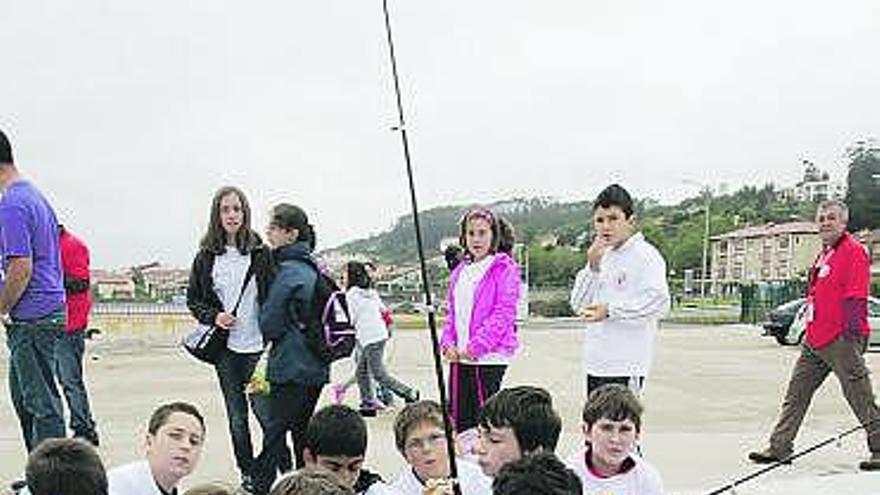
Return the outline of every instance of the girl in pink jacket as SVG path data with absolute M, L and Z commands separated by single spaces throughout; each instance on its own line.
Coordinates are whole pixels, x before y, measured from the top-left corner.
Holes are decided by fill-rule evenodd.
M 509 254 L 513 244 L 513 234 L 511 226 L 487 209 L 480 208 L 466 212 L 460 223 L 460 242 L 466 250 L 466 258 L 450 273 L 447 299 L 448 312 L 441 340 L 441 348 L 446 359 L 450 362 L 449 380 L 450 412 L 458 432 L 464 432 L 477 426 L 479 413 L 485 400 L 499 390 L 505 370 L 519 346 L 516 330 L 516 315 L 520 289 L 519 268 Z

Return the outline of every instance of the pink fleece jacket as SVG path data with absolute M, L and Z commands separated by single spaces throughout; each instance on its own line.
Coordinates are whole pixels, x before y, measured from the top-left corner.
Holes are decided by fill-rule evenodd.
M 518 265 L 508 254 L 498 253 L 475 290 L 473 307 L 470 321 L 468 350 L 475 359 L 490 353 L 512 356 L 518 348 L 519 344 L 515 328 L 515 323 L 520 290 L 520 281 Z M 457 335 L 454 296 L 454 290 L 465 261 L 456 267 L 450 275 L 447 298 L 448 304 L 448 312 L 441 339 L 441 347 L 444 351 L 457 345 Z

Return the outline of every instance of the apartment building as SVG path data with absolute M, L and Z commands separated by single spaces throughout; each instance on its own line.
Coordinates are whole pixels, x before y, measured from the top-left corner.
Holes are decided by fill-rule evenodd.
M 711 267 L 710 271 L 713 287 L 760 281 L 781 281 L 803 278 L 821 246 L 817 225 L 812 222 L 791 222 L 782 224 L 770 224 L 748 227 L 711 237 Z

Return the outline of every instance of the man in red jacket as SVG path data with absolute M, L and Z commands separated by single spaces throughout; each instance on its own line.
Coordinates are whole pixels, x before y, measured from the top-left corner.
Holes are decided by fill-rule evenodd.
M 870 331 L 867 319 L 867 300 L 869 291 L 870 263 L 867 250 L 846 231 L 848 212 L 846 205 L 836 200 L 829 200 L 818 205 L 817 222 L 823 247 L 809 273 L 806 309 L 806 339 L 791 376 L 779 419 L 770 438 L 770 445 L 767 450 L 749 453 L 749 459 L 760 464 L 781 461 L 786 463 L 793 450 L 793 442 L 815 392 L 830 373 L 835 373 L 848 404 L 866 431 L 871 457 L 858 466 L 863 470 L 880 471 L 880 411 L 875 400 L 868 370 L 863 357 Z
M 65 331 L 56 348 L 56 371 L 70 412 L 70 425 L 75 437 L 80 437 L 97 446 L 99 442 L 95 423 L 90 409 L 88 396 L 83 378 L 83 360 L 85 335 L 91 304 L 90 290 L 89 251 L 82 241 L 68 232 L 63 226 L 59 226 L 60 236 L 59 240 L 66 296 L 66 315 L 67 319 Z

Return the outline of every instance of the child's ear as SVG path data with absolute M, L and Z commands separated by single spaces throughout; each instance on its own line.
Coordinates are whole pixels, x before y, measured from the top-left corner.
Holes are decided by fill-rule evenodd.
M 590 442 L 591 438 L 590 424 L 589 426 L 589 424 L 584 422 L 581 425 L 582 432 L 585 440 Z
M 307 446 L 303 450 L 303 458 L 304 462 L 308 465 L 312 465 L 317 464 L 317 461 L 316 456 L 313 455 L 311 451 Z

